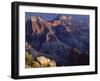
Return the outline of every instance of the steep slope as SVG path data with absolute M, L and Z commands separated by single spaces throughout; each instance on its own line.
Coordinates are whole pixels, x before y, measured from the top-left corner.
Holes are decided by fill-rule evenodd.
M 50 32 L 48 33 L 47 33 L 46 37 L 46 41 L 44 42 L 42 46 L 41 51 L 50 55 L 54 58 L 52 59 L 56 59 L 55 60 L 58 65 L 66 65 L 67 64 L 67 60 L 69 53 L 69 51 L 70 47 L 65 44 L 58 39 L 55 34 L 51 34 Z M 60 60 L 59 61 L 59 59 L 60 59 Z

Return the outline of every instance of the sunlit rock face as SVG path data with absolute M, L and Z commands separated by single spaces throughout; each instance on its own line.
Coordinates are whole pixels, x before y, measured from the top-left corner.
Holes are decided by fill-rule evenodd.
M 56 62 L 53 60 L 44 56 L 40 56 L 36 57 L 35 61 L 34 59 L 33 59 L 31 54 L 26 53 L 25 56 L 25 66 L 26 64 L 25 68 L 29 68 L 34 67 L 32 68 L 39 67 L 56 67 Z
M 32 22 L 37 22 L 37 17 L 36 16 L 32 16 L 31 18 Z
M 36 33 L 41 33 L 43 30 L 42 26 L 40 25 L 42 24 L 38 24 L 38 18 L 33 16 L 31 17 L 32 25 L 33 34 Z
M 27 49 L 25 53 L 25 66 L 26 64 L 25 68 L 31 68 L 34 67 L 32 68 L 39 67 L 56 67 L 56 62 L 52 59 L 45 55 L 38 52 L 34 49 L 31 47 L 32 46 L 28 44 L 28 43 L 24 44 L 26 45 L 26 49 Z
M 68 16 L 65 16 L 61 15 L 58 20 L 54 20 L 53 22 L 51 21 L 52 22 L 44 20 L 42 17 L 38 17 L 34 16 L 31 17 L 32 25 L 32 29 L 33 33 L 39 33 L 44 32 L 44 29 L 47 28 L 48 30 L 49 31 L 53 31 L 51 29 L 52 27 L 56 27 L 61 25 L 65 26 L 67 32 L 70 32 L 71 31 L 71 27 L 70 29 L 67 25 L 71 25 L 71 21 L 72 17 L 70 16 L 66 17 Z
M 52 60 L 43 56 L 39 56 L 38 58 L 37 56 L 37 59 L 39 62 L 42 68 L 43 67 L 55 67 L 56 65 L 55 61 Z

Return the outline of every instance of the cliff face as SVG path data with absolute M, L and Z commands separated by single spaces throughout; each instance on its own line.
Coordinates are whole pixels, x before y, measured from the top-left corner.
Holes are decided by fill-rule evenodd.
M 41 53 L 43 54 L 41 55 L 47 58 L 52 58 L 55 62 L 57 66 L 62 66 L 73 65 L 77 64 L 76 65 L 82 64 L 79 61 L 81 56 L 82 60 L 83 58 L 82 63 L 85 58 L 87 58 L 87 61 L 84 63 L 83 64 L 88 64 L 89 48 L 89 31 L 88 24 L 82 24 L 85 22 L 79 22 L 82 20 L 76 20 L 74 17 L 70 16 L 58 15 L 57 18 L 53 19 L 52 21 L 48 21 L 42 18 L 43 17 L 36 16 L 32 16 L 31 19 L 26 22 L 26 42 L 31 45 L 31 47 L 35 50 L 32 50 L 30 51 L 32 55 L 33 58 L 37 58 L 40 54 L 41 56 L 40 52 Z M 79 54 L 83 54 L 84 59 L 83 57 L 82 59 L 82 55 Z M 75 61 L 71 62 L 71 59 Z
M 51 29 L 58 26 L 64 26 L 66 31 L 69 32 L 73 31 L 72 30 L 72 17 L 70 16 L 66 17 L 68 16 L 63 16 L 57 17 L 59 18 L 52 21 L 47 21 L 40 17 L 33 16 L 31 17 L 32 25 L 32 29 L 33 33 L 39 33 L 44 32 L 45 28 L 49 29 L 47 30 L 49 31 L 53 31 Z

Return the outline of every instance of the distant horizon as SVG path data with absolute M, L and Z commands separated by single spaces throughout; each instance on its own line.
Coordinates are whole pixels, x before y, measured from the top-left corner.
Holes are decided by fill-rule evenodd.
M 78 20 L 79 19 L 85 20 L 83 21 L 89 23 L 89 15 L 85 15 L 73 14 L 65 14 L 51 13 L 45 13 L 33 12 L 35 13 L 31 12 L 25 12 L 25 21 L 26 21 L 32 17 L 33 16 L 40 16 L 44 18 L 45 20 L 50 21 L 54 20 L 56 18 L 60 15 L 61 15 L 76 17 L 74 18 Z

